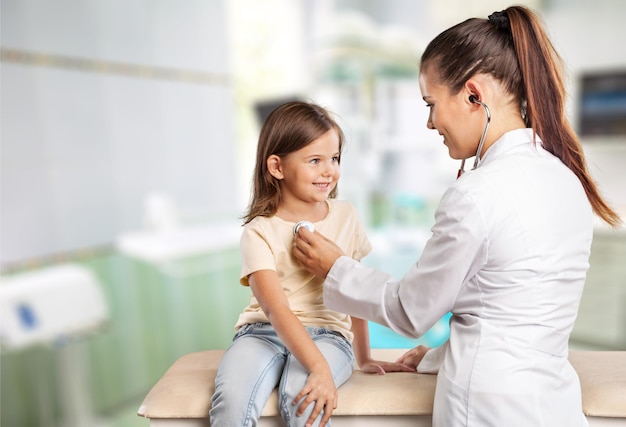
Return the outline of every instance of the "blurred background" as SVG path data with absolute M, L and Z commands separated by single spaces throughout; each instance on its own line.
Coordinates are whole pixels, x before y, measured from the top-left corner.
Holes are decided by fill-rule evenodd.
M 472 16 L 484 17 L 509 5 L 509 1 L 483 0 L 165 0 L 59 1 L 1 0 L 1 130 L 1 270 L 0 298 L 1 380 L 1 426 L 148 426 L 135 414 L 146 393 L 177 358 L 189 352 L 228 347 L 238 313 L 247 302 L 249 291 L 238 284 L 240 220 L 248 201 L 257 137 L 262 119 L 270 108 L 289 99 L 313 100 L 335 112 L 348 138 L 342 164 L 340 197 L 354 202 L 368 228 L 374 249 L 363 262 L 399 276 L 418 258 L 433 221 L 433 211 L 444 189 L 455 179 L 458 163 L 449 159 L 437 133 L 426 129 L 427 110 L 421 98 L 417 78 L 419 56 L 429 40 L 451 25 Z M 607 197 L 620 212 L 626 211 L 626 34 L 623 30 L 626 3 L 619 0 L 521 0 L 540 14 L 568 69 L 568 115 L 582 139 L 592 172 Z M 571 344 L 572 349 L 626 350 L 626 233 L 597 225 L 592 249 L 591 266 Z M 437 346 L 447 338 L 447 315 L 419 340 L 407 339 L 371 323 L 373 347 L 411 347 L 418 343 Z

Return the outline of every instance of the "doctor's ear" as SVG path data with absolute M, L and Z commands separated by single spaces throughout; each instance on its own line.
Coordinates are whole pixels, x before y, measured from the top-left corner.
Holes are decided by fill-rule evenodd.
M 275 178 L 281 180 L 285 177 L 282 171 L 282 163 L 281 165 L 282 160 L 279 156 L 275 155 L 270 155 L 267 160 L 267 167 L 270 174 Z
M 479 104 L 482 99 L 483 92 L 483 88 L 481 84 L 478 80 L 474 78 L 470 78 L 464 85 L 464 91 L 468 101 L 473 104 Z

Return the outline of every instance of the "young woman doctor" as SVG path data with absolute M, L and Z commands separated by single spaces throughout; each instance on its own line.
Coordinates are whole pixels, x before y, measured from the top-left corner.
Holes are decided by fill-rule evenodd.
M 309 271 L 325 278 L 324 302 L 332 309 L 375 321 L 408 336 L 420 336 L 447 312 L 452 312 L 449 342 L 431 351 L 422 347 L 407 352 L 400 361 L 416 365 L 419 372 L 438 372 L 433 419 L 435 427 L 468 426 L 522 426 L 571 427 L 587 425 L 582 411 L 579 379 L 568 361 L 568 339 L 574 323 L 586 275 L 592 238 L 594 213 L 613 226 L 620 224 L 619 216 L 604 202 L 587 170 L 581 147 L 564 113 L 565 96 L 559 57 L 548 39 L 537 16 L 525 7 L 510 7 L 485 19 L 470 19 L 443 32 L 428 45 L 421 59 L 420 89 L 430 111 L 427 126 L 441 135 L 451 157 L 460 160 L 475 156 L 475 168 L 466 172 L 444 193 L 436 213 L 432 234 L 418 262 L 399 281 L 384 273 L 366 267 L 346 255 L 320 233 L 299 230 L 293 253 Z

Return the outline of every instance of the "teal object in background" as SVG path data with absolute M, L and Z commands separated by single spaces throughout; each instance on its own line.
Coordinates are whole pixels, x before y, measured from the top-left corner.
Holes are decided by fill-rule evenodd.
M 397 279 L 401 278 L 419 259 L 423 247 L 430 235 L 429 229 L 419 225 L 388 226 L 383 229 L 371 232 L 369 236 L 372 244 L 372 252 L 361 261 L 363 265 L 385 272 Z M 370 347 L 375 348 L 411 348 L 419 345 L 423 345 L 434 348 L 444 343 L 449 337 L 450 332 L 449 325 L 451 313 L 447 313 L 420 338 L 410 338 L 400 335 L 389 328 L 369 321 L 370 339 Z
M 449 325 L 451 314 L 450 312 L 444 316 L 420 338 L 409 338 L 395 332 L 389 328 L 373 322 L 369 322 L 370 338 L 370 346 L 373 348 L 412 348 L 419 345 L 423 345 L 433 348 L 441 345 L 448 340 L 450 332 Z

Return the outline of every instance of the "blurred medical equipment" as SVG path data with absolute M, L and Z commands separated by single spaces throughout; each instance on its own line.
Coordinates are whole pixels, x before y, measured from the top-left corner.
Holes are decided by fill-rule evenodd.
M 60 384 L 59 392 L 63 419 L 60 425 L 68 427 L 98 426 L 92 411 L 90 388 L 88 382 L 85 355 L 77 339 L 96 333 L 109 319 L 108 308 L 98 280 L 86 267 L 73 264 L 63 264 L 3 277 L 0 286 L 0 343 L 3 352 L 18 351 L 34 346 L 53 346 L 58 352 L 58 377 Z M 49 409 L 51 397 L 46 395 L 42 387 L 36 387 L 39 392 L 37 397 L 43 423 L 49 424 L 52 417 Z M 33 382 L 38 382 L 45 375 L 37 375 L 43 373 L 35 369 Z
M 481 137 L 475 157 L 474 166 L 473 164 L 472 170 L 476 169 L 480 162 L 480 155 L 482 151 L 484 143 L 485 138 L 490 124 L 491 116 L 490 111 L 486 104 L 482 102 L 474 95 L 470 95 L 469 98 L 470 102 L 474 103 L 479 104 L 484 108 L 487 118 L 485 126 Z M 457 179 L 464 173 L 464 169 L 465 159 L 463 159 L 461 165 L 457 174 Z

